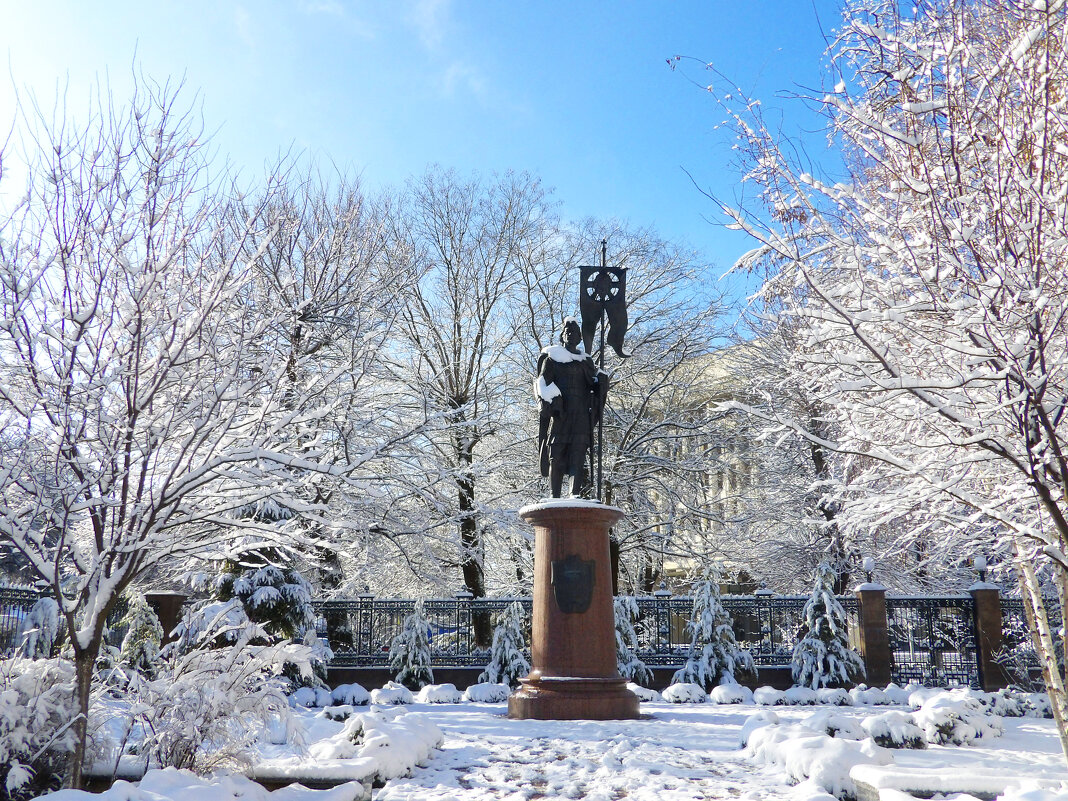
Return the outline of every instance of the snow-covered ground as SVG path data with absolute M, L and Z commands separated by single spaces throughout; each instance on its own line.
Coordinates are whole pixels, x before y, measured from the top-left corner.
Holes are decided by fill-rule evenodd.
M 854 777 L 884 788 L 882 798 L 890 799 L 895 789 L 931 789 L 957 801 L 968 801 L 972 796 L 952 794 L 959 790 L 1000 796 L 1008 788 L 1041 781 L 1043 792 L 1010 791 L 1005 801 L 1068 801 L 1068 772 L 1052 720 L 1029 717 L 983 718 L 961 727 L 970 745 L 929 744 L 922 750 L 882 748 L 866 737 L 868 733 L 905 731 L 906 706 L 771 706 L 755 704 L 676 704 L 659 701 L 642 703 L 643 719 L 632 721 L 508 721 L 505 703 L 416 703 L 370 713 L 380 721 L 365 730 L 379 738 L 378 752 L 346 745 L 345 732 L 354 724 L 329 720 L 318 709 L 297 710 L 305 728 L 309 754 L 298 757 L 280 746 L 262 746 L 260 766 L 278 777 L 299 775 L 344 778 L 346 764 L 354 768 L 372 758 L 392 767 L 379 775 L 392 777 L 373 793 L 376 801 L 456 801 L 588 799 L 669 801 L 710 798 L 781 799 L 788 801 L 833 801 L 826 789 L 840 789 Z M 50 796 L 50 801 L 162 801 L 192 799 L 201 801 L 352 801 L 366 797 L 367 786 L 358 782 L 319 792 L 290 787 L 271 793 L 236 776 L 204 781 L 173 771 L 153 771 L 140 789 L 124 783 L 95 798 L 68 791 Z M 920 729 L 947 708 L 945 698 L 913 716 Z M 410 749 L 401 719 L 413 712 L 408 729 L 422 738 L 422 744 Z M 401 763 L 407 760 L 421 763 L 409 772 Z

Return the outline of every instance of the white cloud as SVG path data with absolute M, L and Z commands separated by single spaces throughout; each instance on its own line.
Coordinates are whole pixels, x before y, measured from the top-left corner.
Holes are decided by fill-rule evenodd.
M 415 0 L 407 16 L 407 20 L 414 27 L 422 45 L 429 50 L 436 50 L 440 48 L 445 39 L 446 30 L 448 26 L 451 9 L 451 0 Z

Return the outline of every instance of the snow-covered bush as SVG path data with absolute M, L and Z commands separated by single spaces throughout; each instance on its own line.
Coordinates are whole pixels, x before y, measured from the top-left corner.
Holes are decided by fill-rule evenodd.
M 443 743 L 443 735 L 435 723 L 425 714 L 403 710 L 376 709 L 351 716 L 347 719 L 341 732 L 326 740 L 318 742 L 309 748 L 309 755 L 315 759 L 374 759 L 374 775 L 370 777 L 376 783 L 383 783 L 391 779 L 409 775 L 414 767 L 425 763 L 433 750 Z
M 853 703 L 857 705 L 875 706 L 876 705 L 888 705 L 892 703 L 888 697 L 885 691 L 879 688 L 871 688 L 862 684 L 853 688 L 848 691 Z
M 895 711 L 889 711 L 865 719 L 860 723 L 864 730 L 878 745 L 889 748 L 921 749 L 926 748 L 926 741 L 923 730 L 917 726 L 912 716 L 906 713 Z
M 526 677 L 530 671 L 530 664 L 524 655 L 523 624 L 523 607 L 518 601 L 509 605 L 494 630 L 489 661 L 478 678 L 478 683 L 503 683 L 513 687 L 518 686 L 519 680 Z
M 36 601 L 30 609 L 22 623 L 20 634 L 21 638 L 20 653 L 23 657 L 30 659 L 45 659 L 51 656 L 60 632 L 60 612 L 58 604 L 53 598 L 45 596 Z
M 641 659 L 635 653 L 638 647 L 637 635 L 633 624 L 639 618 L 639 611 L 636 600 L 633 596 L 619 596 L 614 599 L 613 605 L 617 663 L 617 671 L 621 677 L 640 685 L 648 685 L 652 680 L 652 673 Z
M 748 744 L 749 738 L 753 731 L 760 728 L 779 724 L 780 720 L 779 716 L 774 712 L 767 710 L 750 715 L 746 720 L 739 733 L 739 743 L 740 747 L 745 748 Z
M 821 688 L 816 691 L 818 703 L 827 705 L 844 706 L 849 706 L 854 704 L 853 699 L 849 692 L 843 688 Z
M 389 655 L 389 667 L 396 672 L 396 681 L 411 689 L 417 690 L 423 686 L 433 683 L 433 675 L 429 639 L 429 623 L 425 616 L 422 601 L 419 601 L 411 614 L 405 617 L 401 630 L 393 640 L 390 646 Z
M 663 701 L 662 695 L 658 692 L 633 682 L 628 682 L 626 686 L 628 690 L 635 694 L 641 702 L 658 702 Z
M 815 705 L 818 701 L 818 697 L 814 689 L 803 686 L 795 686 L 787 689 L 783 692 L 783 696 L 785 704 L 800 706 Z
M 718 569 L 708 568 L 701 580 L 695 582 L 693 589 L 693 612 L 687 627 L 691 641 L 686 663 L 672 677 L 671 683 L 696 683 L 708 691 L 727 675 L 735 679 L 756 677 L 756 667 L 749 652 L 739 647 L 734 634 L 732 618 L 723 606 L 720 595 Z
M 792 674 L 795 684 L 812 688 L 852 686 L 864 677 L 865 672 L 862 657 L 849 647 L 847 614 L 833 593 L 834 571 L 825 561 L 816 568 L 813 590 L 803 610 L 806 632 L 794 647 L 792 657 Z
M 507 701 L 511 693 L 511 688 L 506 684 L 486 682 L 482 682 L 471 685 L 464 691 L 463 700 L 468 702 L 481 703 L 499 703 Z
M 672 684 L 664 690 L 662 694 L 663 700 L 673 703 L 705 703 L 709 701 L 709 697 L 702 686 L 695 683 L 677 682 Z
M 825 734 L 831 737 L 854 740 L 863 740 L 869 736 L 856 719 L 830 710 L 822 710 L 811 715 L 800 724 L 805 728 Z
M 714 687 L 710 692 L 710 698 L 714 703 L 721 704 L 750 704 L 754 703 L 754 695 L 751 689 L 735 683 L 727 682 Z
M 375 689 L 370 692 L 370 703 L 374 705 L 383 706 L 404 705 L 413 703 L 414 698 L 410 690 L 402 684 L 393 681 L 389 681 L 381 688 Z
M 798 782 L 808 780 L 838 798 L 857 797 L 857 788 L 850 776 L 850 770 L 857 765 L 886 765 L 892 761 L 888 752 L 878 747 L 871 739 L 855 740 L 829 736 L 800 725 L 770 725 L 757 725 L 747 734 L 746 754 L 756 762 L 778 767 Z
M 926 741 L 933 744 L 949 744 L 960 745 L 969 744 L 979 739 L 987 739 L 1000 736 L 1004 730 L 1001 718 L 988 712 L 979 701 L 968 692 L 955 691 L 942 691 L 927 699 L 919 709 L 913 713 L 914 722 L 923 731 Z
M 357 683 L 339 685 L 332 690 L 332 698 L 334 703 L 344 705 L 361 706 L 369 704 L 370 700 L 370 694 L 363 686 Z
M 289 695 L 288 700 L 291 707 L 322 708 L 332 706 L 334 702 L 331 690 L 323 688 L 316 688 L 306 686 L 298 688 Z
M 888 684 L 882 691 L 886 699 L 886 703 L 895 705 L 910 706 L 909 700 L 912 694 L 918 690 L 923 689 L 919 684 L 911 682 L 902 687 L 894 683 Z
M 311 648 L 294 643 L 258 644 L 266 639 L 262 627 L 249 620 L 240 601 L 209 603 L 186 614 L 176 629 L 178 639 L 161 650 L 155 679 L 131 684 L 131 716 L 127 724 L 129 758 L 141 765 L 209 770 L 222 765 L 242 765 L 248 762 L 252 746 L 261 736 L 300 743 L 300 734 L 283 691 L 288 683 L 280 675 L 285 665 L 291 664 L 310 675 Z
M 1029 717 L 1053 719 L 1053 712 L 1051 702 L 1047 693 L 1029 693 L 1025 695 L 1025 700 L 1026 715 Z
M 986 694 L 983 701 L 993 714 L 1003 717 L 1024 717 L 1027 713 L 1027 704 L 1025 695 L 1009 689 L 1003 689 L 993 693 Z
M 766 706 L 786 705 L 787 703 L 784 692 L 768 686 L 763 686 L 754 690 L 754 702 L 759 705 Z
M 0 798 L 33 798 L 45 791 L 59 788 L 69 757 L 75 750 L 76 736 L 71 724 L 78 715 L 78 707 L 74 695 L 74 665 L 66 659 L 15 659 L 0 660 Z
M 427 685 L 422 688 L 416 696 L 415 700 L 421 703 L 444 704 L 449 704 L 460 703 L 463 699 L 463 694 L 451 683 L 434 685 Z
M 151 679 L 155 673 L 164 632 L 157 616 L 143 595 L 138 592 L 129 592 L 127 610 L 119 624 L 127 628 L 119 653 L 119 663 L 124 669 L 133 671 Z

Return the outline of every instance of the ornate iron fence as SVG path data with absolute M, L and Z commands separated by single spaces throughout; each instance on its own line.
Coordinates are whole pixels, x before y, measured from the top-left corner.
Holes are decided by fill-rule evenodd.
M 415 602 L 409 599 L 389 599 L 364 596 L 354 599 L 317 601 L 317 634 L 328 642 L 334 653 L 331 667 L 379 667 L 388 665 L 389 644 L 401 629 L 405 617 L 414 611 Z M 735 636 L 742 647 L 749 649 L 758 665 L 788 665 L 798 637 L 802 635 L 802 612 L 808 596 L 724 596 L 724 608 L 733 616 Z M 522 605 L 528 628 L 532 607 L 531 598 L 460 598 L 424 600 L 424 613 L 429 623 L 432 664 L 436 667 L 465 667 L 484 666 L 489 652 L 475 646 L 473 618 L 480 614 L 488 616 L 494 625 L 507 606 L 516 601 Z M 692 598 L 666 594 L 637 598 L 639 617 L 635 624 L 639 646 L 637 654 L 649 667 L 680 667 L 685 660 L 691 643 L 687 625 L 693 610 Z M 858 603 L 853 595 L 838 597 L 850 618 L 851 630 L 856 628 Z
M 930 686 L 980 686 L 976 644 L 975 604 L 970 595 L 938 597 L 929 596 L 915 597 L 886 596 L 887 619 L 892 657 L 891 677 L 894 682 L 901 684 L 915 682 Z
M 2 586 L 0 590 L 0 656 L 7 656 L 16 653 L 21 643 L 23 628 L 23 623 L 30 609 L 39 597 L 38 591 L 30 588 L 12 587 Z

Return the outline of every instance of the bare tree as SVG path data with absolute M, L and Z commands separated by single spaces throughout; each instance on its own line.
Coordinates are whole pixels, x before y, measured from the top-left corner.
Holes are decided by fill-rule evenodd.
M 906 16 L 895 2 L 853 2 L 831 54 L 842 79 L 831 93 L 812 99 L 822 108 L 846 159 L 847 181 L 823 182 L 796 166 L 748 106 L 735 117 L 748 161 L 747 177 L 761 188 L 762 210 L 724 210 L 763 244 L 745 262 L 773 268 L 767 292 L 784 299 L 783 313 L 799 321 L 805 346 L 793 359 L 816 397 L 836 412 L 839 436 L 831 442 L 785 416 L 778 421 L 823 447 L 866 462 L 848 484 L 854 496 L 843 510 L 859 526 L 894 518 L 928 541 L 932 516 L 946 532 L 979 529 L 1011 553 L 1066 754 L 1068 750 L 1068 698 L 1057 652 L 1065 634 L 1051 626 L 1044 589 L 1055 591 L 1062 616 L 1068 607 L 1065 410 L 1068 406 L 1068 353 L 1065 349 L 1068 300 L 1064 272 L 1068 257 L 1068 208 L 1064 201 L 1068 167 L 1068 122 L 1062 100 L 1068 90 L 1068 13 L 1064 3 L 932 2 Z
M 463 179 L 454 172 L 432 167 L 419 179 L 410 182 L 393 212 L 390 258 L 411 266 L 418 278 L 399 288 L 401 305 L 395 376 L 430 413 L 443 416 L 441 432 L 425 440 L 433 459 L 450 478 L 452 499 L 437 507 L 447 525 L 456 527 L 459 564 L 466 587 L 476 596 L 485 596 L 484 524 L 478 491 L 480 479 L 488 470 L 510 470 L 486 444 L 510 418 L 517 381 L 505 371 L 505 355 L 514 345 L 516 332 L 506 313 L 507 306 L 520 302 L 520 268 L 544 236 L 543 226 L 552 214 L 545 191 L 533 176 L 509 173 L 486 180 L 478 178 Z M 478 621 L 477 640 L 487 646 L 492 633 L 487 619 Z
M 81 716 L 75 724 L 79 743 L 71 764 L 71 784 L 80 786 L 93 666 L 102 642 L 106 619 L 126 586 L 167 560 L 203 553 L 239 524 L 269 541 L 274 528 L 260 520 L 235 521 L 237 509 L 285 494 L 295 506 L 302 495 L 294 472 L 330 471 L 300 444 L 298 432 L 323 410 L 284 402 L 289 388 L 285 357 L 257 348 L 273 322 L 267 316 L 254 321 L 243 308 L 250 273 L 241 253 L 258 256 L 271 234 L 264 211 L 269 198 L 242 214 L 240 227 L 231 226 L 226 186 L 208 177 L 202 133 L 174 87 L 140 80 L 129 104 L 118 105 L 101 92 L 87 122 L 23 111 L 22 126 L 30 152 L 31 181 L 26 199 L 0 222 L 0 437 L 17 447 L 5 450 L 0 472 L 0 538 L 19 551 L 59 602 L 71 635 Z

